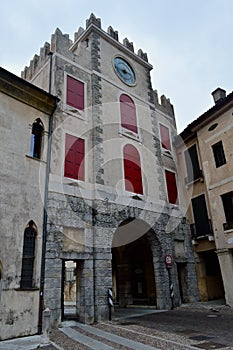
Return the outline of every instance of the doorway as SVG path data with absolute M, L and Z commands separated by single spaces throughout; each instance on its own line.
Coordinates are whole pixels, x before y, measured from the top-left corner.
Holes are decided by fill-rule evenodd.
M 153 257 L 151 248 L 151 244 L 147 237 L 147 234 L 142 234 L 141 237 L 138 233 L 137 238 L 129 243 L 112 248 L 112 258 L 113 292 L 116 304 L 120 307 L 126 307 L 129 305 L 156 306 L 156 290 Z M 124 232 L 127 232 L 127 227 L 124 227 Z
M 61 303 L 62 317 L 62 321 L 67 320 L 75 319 L 76 320 L 78 316 L 77 309 L 77 294 L 78 296 L 77 289 L 78 276 L 77 269 L 77 265 L 78 265 L 76 260 L 63 260 L 62 263 L 62 288 Z

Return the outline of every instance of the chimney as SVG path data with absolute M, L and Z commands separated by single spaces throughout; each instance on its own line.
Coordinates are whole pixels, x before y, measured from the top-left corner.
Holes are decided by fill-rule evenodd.
M 226 91 L 223 89 L 218 87 L 217 89 L 212 92 L 212 94 L 215 104 L 216 104 L 222 100 L 226 97 Z

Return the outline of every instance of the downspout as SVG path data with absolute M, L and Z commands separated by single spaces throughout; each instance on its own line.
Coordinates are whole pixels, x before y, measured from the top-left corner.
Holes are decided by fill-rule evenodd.
M 43 313 L 44 305 L 44 291 L 45 269 L 45 260 L 46 250 L 47 228 L 47 224 L 48 218 L 47 211 L 48 195 L 49 179 L 51 159 L 51 145 L 53 129 L 53 118 L 56 107 L 56 105 L 49 118 L 48 142 L 47 153 L 47 162 L 46 167 L 45 186 L 44 201 L 43 222 L 43 227 L 42 246 L 41 269 L 40 291 L 39 302 L 39 307 L 38 330 L 38 334 L 42 334 Z M 50 59 L 49 82 L 48 92 L 51 94 L 52 69 L 52 59 L 53 53 L 49 52 Z

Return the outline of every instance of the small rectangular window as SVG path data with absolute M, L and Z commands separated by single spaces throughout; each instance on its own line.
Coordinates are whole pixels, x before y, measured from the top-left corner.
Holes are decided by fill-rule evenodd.
M 66 104 L 70 106 L 80 110 L 84 110 L 84 83 L 72 77 L 68 76 L 67 77 L 67 85 Z
M 233 193 L 232 191 L 222 195 L 222 199 L 224 210 L 225 215 L 226 219 L 226 223 L 224 225 L 224 230 L 232 229 L 233 227 Z
M 222 166 L 222 165 L 226 164 L 226 161 L 223 146 L 222 141 L 219 141 L 219 142 L 213 145 L 212 146 L 213 153 L 214 155 L 215 163 L 217 168 Z
M 174 204 L 178 204 L 178 195 L 176 179 L 176 174 L 173 172 L 166 170 L 165 171 L 166 183 L 167 187 L 168 199 L 169 203 Z
M 160 125 L 160 130 L 161 142 L 162 148 L 166 149 L 171 151 L 171 146 L 169 130 L 167 127 L 161 124 Z
M 68 134 L 66 134 L 65 155 L 65 159 L 64 176 L 66 177 L 84 181 L 85 174 L 84 169 L 85 142 L 85 140 Z

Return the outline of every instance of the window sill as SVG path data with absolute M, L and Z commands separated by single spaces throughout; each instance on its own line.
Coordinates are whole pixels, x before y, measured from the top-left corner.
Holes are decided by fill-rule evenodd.
M 224 234 L 228 234 L 233 233 L 233 227 L 232 229 L 224 230 Z
M 170 207 L 171 208 L 175 210 L 179 210 L 179 204 L 175 204 L 171 203 L 168 202 L 168 204 Z
M 133 132 L 129 130 L 122 128 L 119 132 L 119 134 L 128 138 L 132 139 L 136 141 L 141 142 L 141 137 L 140 135 Z
M 173 155 L 171 151 L 166 149 L 162 148 L 162 155 L 166 156 L 172 159 L 173 159 Z
M 64 176 L 63 179 L 63 185 L 76 186 L 81 187 L 79 186 L 85 182 L 85 180 L 75 179 Z
M 27 291 L 30 292 L 39 291 L 39 288 L 37 287 L 33 287 L 31 288 L 16 288 L 13 290 L 21 292 L 23 291 Z
M 80 110 L 70 106 L 66 105 L 64 105 L 64 107 L 62 109 L 63 112 L 72 116 L 78 118 L 82 120 L 85 120 L 85 112 L 84 110 Z
M 41 159 L 28 155 L 26 155 L 26 158 L 37 161 L 38 162 L 46 164 L 47 162 Z
M 199 178 L 192 180 L 191 181 L 186 179 L 185 177 L 185 181 L 186 189 L 187 189 L 192 185 L 199 182 L 203 183 L 204 182 L 204 178 L 205 177 L 201 176 Z

